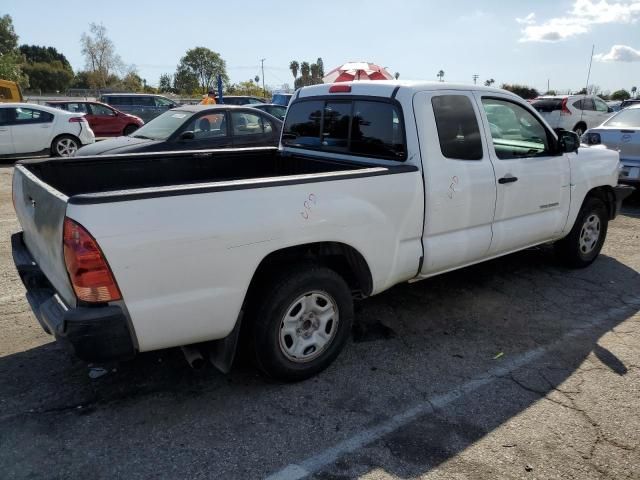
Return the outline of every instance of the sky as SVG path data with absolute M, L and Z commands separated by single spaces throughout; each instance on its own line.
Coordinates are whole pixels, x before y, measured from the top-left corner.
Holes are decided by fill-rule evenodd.
M 592 45 L 595 51 L 589 83 L 600 86 L 603 91 L 640 86 L 640 0 L 538 0 L 534 1 L 466 0 L 429 1 L 397 0 L 325 0 L 310 2 L 282 0 L 262 1 L 182 3 L 174 1 L 156 0 L 94 2 L 70 0 L 2 0 L 0 15 L 11 14 L 20 43 L 53 46 L 67 57 L 75 70 L 85 67 L 79 40 L 91 22 L 103 24 L 124 62 L 135 65 L 140 75 L 151 85 L 157 85 L 161 73 L 173 73 L 180 59 L 190 47 L 204 46 L 221 54 L 232 82 L 246 81 L 260 74 L 260 60 L 264 58 L 264 76 L 266 84 L 276 88 L 294 81 L 288 65 L 292 60 L 314 62 L 322 56 L 326 71 L 348 61 L 369 61 L 388 68 L 391 73 L 400 72 L 400 79 L 435 80 L 439 69 L 445 72 L 445 81 L 473 83 L 473 75 L 479 75 L 478 83 L 493 77 L 496 83 L 521 83 L 546 92 L 547 86 L 558 91 L 578 90 L 586 84 Z

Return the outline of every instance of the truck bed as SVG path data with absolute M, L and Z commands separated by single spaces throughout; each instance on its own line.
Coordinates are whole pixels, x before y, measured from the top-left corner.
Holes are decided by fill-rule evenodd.
M 155 194 L 170 191 L 177 195 L 176 189 L 166 187 L 186 187 L 195 185 L 268 178 L 370 169 L 377 166 L 333 161 L 316 158 L 282 154 L 274 147 L 245 149 L 139 154 L 28 161 L 20 163 L 39 179 L 67 197 L 83 197 L 89 204 L 87 196 L 113 199 L 114 195 L 94 195 L 109 192 L 117 192 L 117 196 L 122 196 L 127 192 L 145 190 L 156 189 Z

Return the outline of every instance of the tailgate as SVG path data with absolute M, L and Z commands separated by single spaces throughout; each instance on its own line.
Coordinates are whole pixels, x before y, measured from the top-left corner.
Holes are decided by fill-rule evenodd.
M 46 277 L 68 306 L 75 306 L 76 302 L 75 296 L 69 280 L 63 256 L 63 226 L 68 198 L 40 180 L 23 165 L 17 165 L 14 170 L 13 183 L 13 198 L 17 217 L 24 233 L 24 243 Z

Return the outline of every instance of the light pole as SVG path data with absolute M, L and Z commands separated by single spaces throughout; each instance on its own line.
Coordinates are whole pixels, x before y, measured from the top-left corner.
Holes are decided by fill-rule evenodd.
M 266 99 L 266 92 L 264 78 L 264 62 L 266 59 L 264 58 L 262 60 L 261 58 L 261 63 L 262 79 L 263 95 Z

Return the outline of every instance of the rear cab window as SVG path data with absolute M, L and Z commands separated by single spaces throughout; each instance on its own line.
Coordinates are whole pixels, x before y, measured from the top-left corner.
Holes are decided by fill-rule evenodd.
M 386 99 L 366 99 L 342 97 L 338 99 L 313 99 L 296 101 L 289 107 L 282 135 L 282 144 L 287 147 L 293 147 L 402 161 L 406 160 L 406 143 L 400 106 Z

